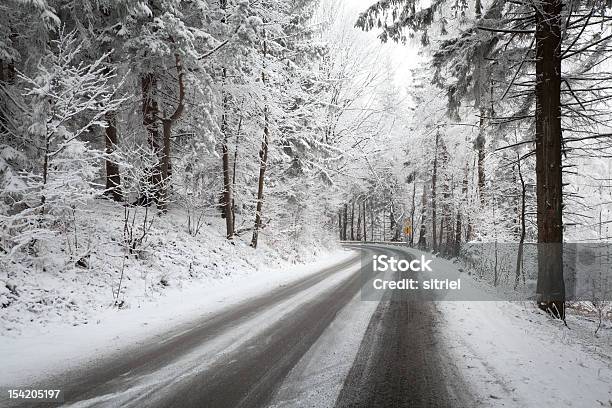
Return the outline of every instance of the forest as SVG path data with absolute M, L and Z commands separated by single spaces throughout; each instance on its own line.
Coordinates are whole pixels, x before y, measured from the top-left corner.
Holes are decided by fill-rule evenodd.
M 400 242 L 450 258 L 495 258 L 495 268 L 484 268 L 481 277 L 496 286 L 504 282 L 515 289 L 536 279 L 539 305 L 562 318 L 565 312 L 564 263 L 565 243 L 597 244 L 609 241 L 612 218 L 611 119 L 612 4 L 608 1 L 520 0 L 391 0 L 348 2 L 326 0 L 3 0 L 0 7 L 0 302 L 11 328 L 32 314 L 49 319 L 49 309 L 75 310 L 102 298 L 121 308 L 133 301 L 125 288 L 147 293 L 194 279 L 226 274 L 249 263 L 240 259 L 254 255 L 296 263 L 340 241 Z M 537 262 L 527 274 L 525 263 L 532 257 Z

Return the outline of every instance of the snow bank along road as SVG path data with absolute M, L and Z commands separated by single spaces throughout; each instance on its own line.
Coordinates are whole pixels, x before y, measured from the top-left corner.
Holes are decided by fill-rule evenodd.
M 401 292 L 387 292 L 379 303 L 360 300 L 361 277 L 359 257 L 353 257 L 261 296 L 234 305 L 179 330 L 169 331 L 165 336 L 128 353 L 119 353 L 93 366 L 79 367 L 29 388 L 63 389 L 64 405 L 78 407 L 334 407 L 470 407 L 479 405 L 436 334 L 436 311 L 434 303 L 399 299 Z M 360 246 L 359 251 L 393 254 L 402 249 L 380 246 Z M 0 406 L 20 406 L 17 401 L 0 400 Z M 29 400 L 21 406 L 33 406 Z M 58 406 L 49 402 L 46 406 Z

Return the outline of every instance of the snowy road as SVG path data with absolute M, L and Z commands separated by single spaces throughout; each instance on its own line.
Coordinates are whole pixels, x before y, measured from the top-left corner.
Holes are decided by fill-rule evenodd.
M 417 408 L 432 407 L 471 407 L 476 405 L 456 366 L 446 351 L 446 347 L 440 344 L 436 331 L 437 313 L 433 302 L 416 298 L 420 292 L 409 299 L 401 297 L 405 292 L 397 291 L 391 292 L 387 291 L 371 319 L 355 361 L 348 375 L 335 407 L 347 408 L 352 407 L 413 407 Z
M 435 332 L 435 312 L 431 302 L 398 301 L 389 294 L 380 302 L 364 302 L 360 300 L 361 277 L 359 259 L 354 257 L 259 297 L 240 303 L 215 315 L 168 333 L 158 341 L 87 367 L 82 367 L 46 381 L 40 386 L 63 389 L 66 406 L 85 407 L 143 407 L 193 407 L 336 406 L 340 407 L 359 406 L 368 407 L 406 405 L 417 407 L 471 406 L 469 393 L 458 374 L 445 362 L 447 357 L 437 343 Z M 327 381 L 312 385 L 312 378 L 325 378 L 320 361 L 327 354 Z M 319 373 L 305 375 L 313 365 L 318 366 Z M 309 392 L 300 391 L 300 382 L 308 385 Z M 399 249 L 376 248 L 391 253 Z M 296 381 L 296 370 L 300 371 L 301 379 Z
M 272 277 L 263 290 L 247 291 L 240 285 L 231 300 L 219 303 L 231 290 L 218 297 L 208 292 L 200 305 L 189 297 L 183 308 L 201 305 L 200 311 L 169 322 L 166 330 L 128 335 L 107 325 L 104 337 L 95 326 L 62 331 L 92 345 L 72 351 L 81 358 L 61 363 L 68 358 L 57 332 L 43 338 L 46 349 L 36 348 L 40 344 L 16 341 L 0 348 L 5 369 L 0 371 L 0 388 L 62 389 L 66 407 L 262 407 L 279 408 L 438 407 L 442 408 L 563 406 L 568 407 L 612 406 L 612 365 L 606 355 L 605 336 L 600 343 L 599 354 L 584 349 L 585 344 L 570 337 L 566 327 L 524 305 L 505 302 L 434 302 L 419 299 L 420 291 L 405 299 L 406 291 L 384 292 L 381 301 L 364 301 L 360 289 L 364 283 L 360 256 L 348 252 L 334 260 L 296 272 L 287 280 Z M 406 255 L 405 249 L 389 246 L 370 245 L 351 248 L 371 259 L 371 254 Z M 459 273 L 454 263 L 438 258 L 432 260 L 437 274 L 448 277 Z M 0 406 L 58 406 L 58 403 L 37 404 L 7 400 L 5 392 L 0 398 Z M 545 367 L 557 367 L 555 380 L 539 374 Z M 157 311 L 164 321 L 177 310 Z M 99 347 L 100 338 L 109 343 L 110 347 Z M 137 310 L 131 323 L 137 327 Z M 465 285 L 470 283 L 469 276 L 463 275 Z M 83 337 L 90 329 L 95 336 Z M 39 360 L 28 358 L 35 355 L 44 357 Z

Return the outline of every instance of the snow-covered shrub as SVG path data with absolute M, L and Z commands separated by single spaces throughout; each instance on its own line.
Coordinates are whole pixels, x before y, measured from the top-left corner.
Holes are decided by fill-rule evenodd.
M 86 139 L 106 125 L 104 118 L 109 111 L 116 110 L 122 101 L 115 97 L 115 90 L 110 83 L 115 75 L 113 69 L 104 66 L 108 53 L 96 60 L 88 61 L 75 32 L 68 33 L 60 32 L 59 38 L 53 41 L 50 48 L 39 63 L 34 75 L 21 74 L 19 78 L 25 88 L 23 113 L 27 126 L 20 137 L 29 144 L 35 147 L 33 157 L 27 157 L 27 165 L 20 168 L 8 164 L 19 159 L 22 153 L 3 146 L 0 163 L 0 200 L 2 204 L 0 245 L 3 249 L 2 255 L 11 259 L 44 256 L 45 244 L 62 234 L 66 240 L 67 251 L 71 256 L 75 256 L 78 232 L 75 223 L 75 211 L 79 211 L 87 200 L 98 194 L 94 182 L 104 153 L 90 146 Z

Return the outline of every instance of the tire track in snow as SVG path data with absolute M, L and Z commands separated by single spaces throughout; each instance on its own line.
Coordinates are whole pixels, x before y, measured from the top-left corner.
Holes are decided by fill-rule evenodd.
M 459 408 L 476 406 L 470 392 L 437 335 L 435 303 L 418 298 L 420 292 L 392 291 L 387 290 L 370 321 L 356 358 L 336 402 L 336 408 L 410 407 L 415 408 Z

